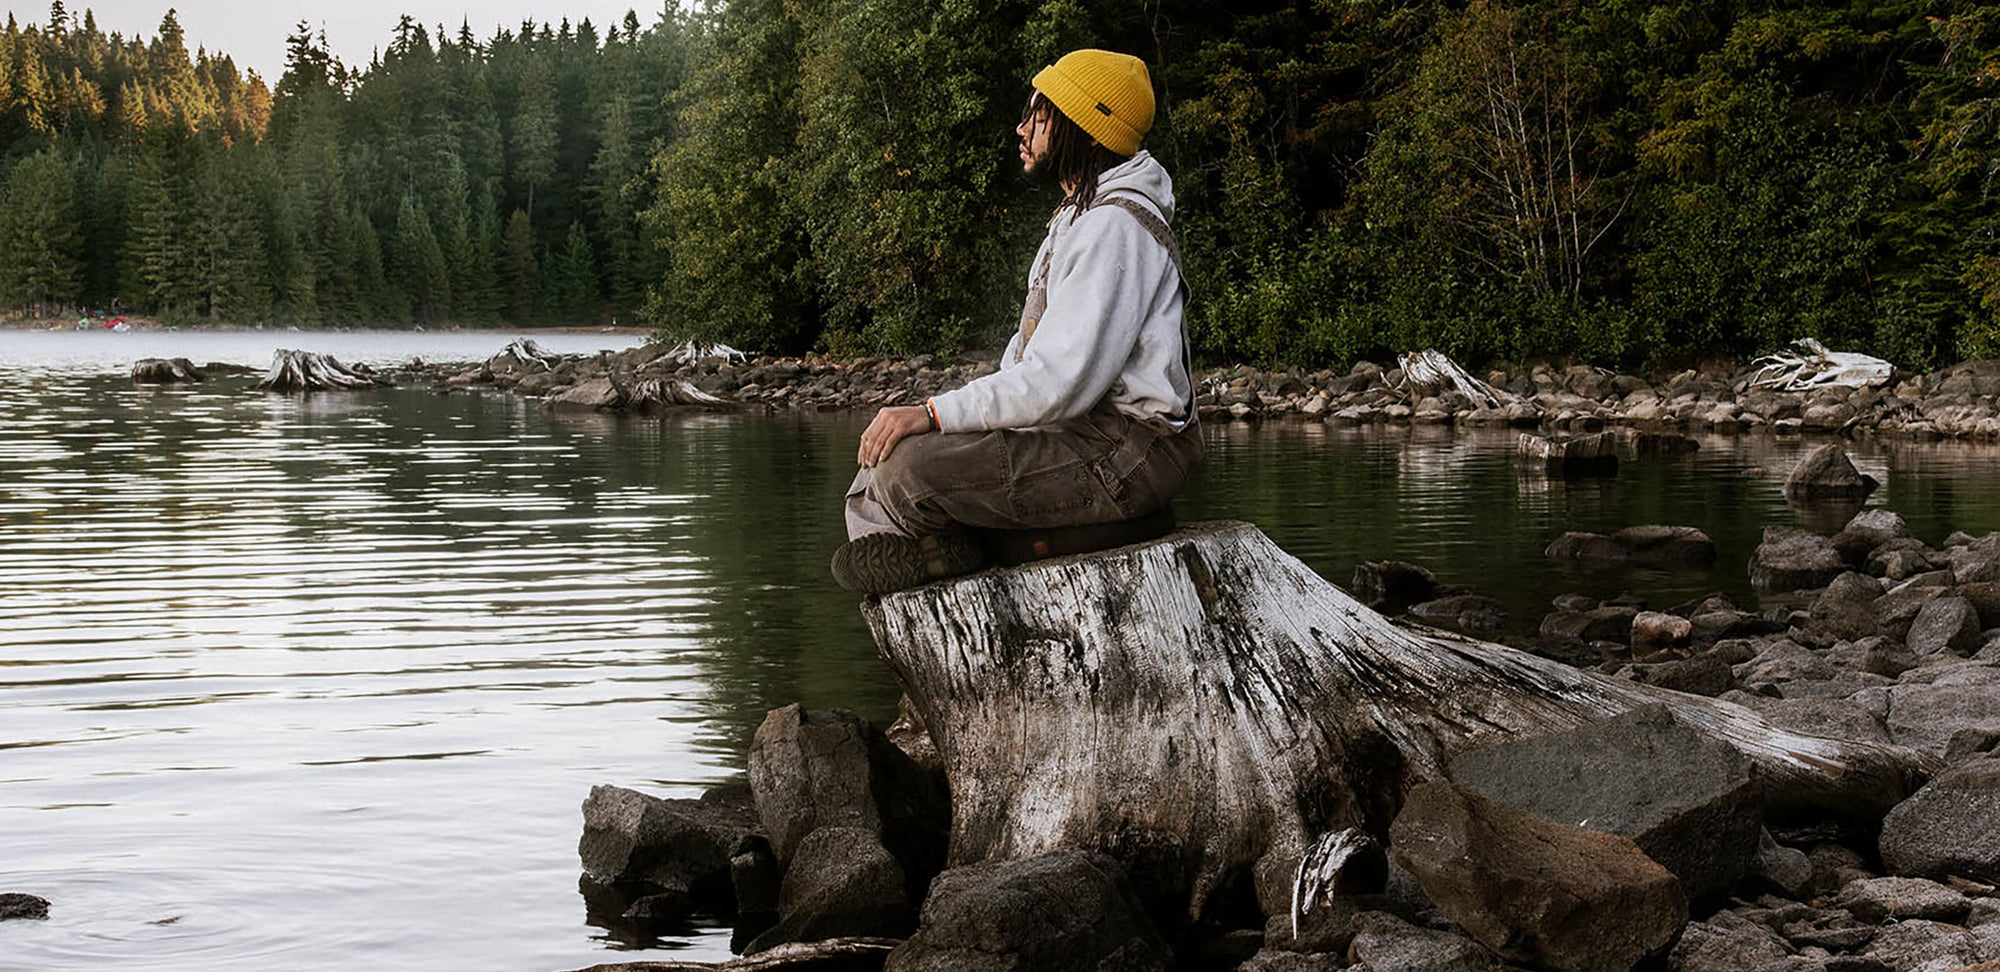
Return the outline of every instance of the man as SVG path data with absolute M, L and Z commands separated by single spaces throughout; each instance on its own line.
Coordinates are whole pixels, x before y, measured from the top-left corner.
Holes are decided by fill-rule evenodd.
M 835 551 L 832 568 L 836 580 L 850 590 L 879 594 L 982 567 L 982 551 L 966 529 L 1048 529 L 1133 519 L 1165 509 L 1201 456 L 1182 320 L 1185 297 L 1176 242 L 1169 228 L 1174 204 L 1170 177 L 1140 144 L 1154 117 L 1154 99 L 1146 66 L 1135 57 L 1092 49 L 1069 53 L 1033 78 L 1033 94 L 1016 129 L 1025 173 L 1065 191 L 1030 270 L 1030 286 L 1019 329 L 1003 353 L 1000 370 L 917 406 L 882 408 L 861 436 L 857 459 L 862 468 L 847 495 L 848 542 Z

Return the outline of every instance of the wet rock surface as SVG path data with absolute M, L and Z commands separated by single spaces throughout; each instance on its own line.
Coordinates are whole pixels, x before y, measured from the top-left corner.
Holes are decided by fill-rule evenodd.
M 1099 970 L 1166 972 L 1173 967 L 1171 951 L 1147 918 L 1132 891 L 1124 867 L 1108 857 L 1084 852 L 1063 852 L 1016 863 L 987 864 L 954 869 L 939 876 L 924 907 L 919 931 L 890 955 L 885 972 L 1095 972 Z

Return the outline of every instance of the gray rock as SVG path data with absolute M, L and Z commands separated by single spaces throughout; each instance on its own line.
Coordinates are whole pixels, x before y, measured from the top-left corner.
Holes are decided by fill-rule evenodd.
M 1485 797 L 1529 811 L 1551 821 L 1629 837 L 1645 854 L 1677 876 L 1688 899 L 1698 904 L 1716 899 L 1756 868 L 1761 824 L 1758 788 L 1742 755 L 1734 748 L 1677 723 L 1664 705 L 1648 705 L 1576 729 L 1537 738 L 1506 741 L 1462 754 L 1448 765 L 1451 780 Z
M 1940 755 L 1945 753 L 1954 734 L 1965 729 L 2000 730 L 2000 679 L 1995 679 L 1993 670 L 1977 666 L 1966 666 L 1978 672 L 1950 673 L 1929 684 L 1901 684 L 1889 688 L 1889 705 L 1885 722 L 1894 742 Z
M 1804 851 L 1778 844 L 1767 831 L 1761 831 L 1756 861 L 1758 872 L 1765 882 L 1780 893 L 1796 898 L 1811 897 L 1814 873 L 1812 862 Z
M 550 405 L 555 407 L 601 409 L 615 408 L 626 398 L 613 384 L 609 378 L 595 378 L 581 382 L 548 400 Z
M 1858 564 L 1865 562 L 1868 554 L 1881 545 L 1892 540 L 1907 538 L 1913 536 L 1901 515 L 1885 509 L 1871 509 L 1857 513 L 1833 539 L 1836 546 L 1849 563 Z
M 1911 651 L 1920 656 L 1947 652 L 1966 657 L 1978 650 L 1981 643 L 1980 617 L 1972 604 L 1964 597 L 1946 596 L 1930 601 L 1922 606 L 1913 620 L 1906 641 Z
M 1884 865 L 1892 874 L 1939 879 L 1957 875 L 1988 883 L 2000 882 L 2000 759 L 1975 759 L 1949 768 L 1889 812 L 1883 822 L 1879 846 Z
M 1880 634 L 1898 640 L 1905 639 L 1912 624 L 1925 605 L 1946 593 L 1949 588 L 1912 582 L 1899 585 L 1877 599 L 1873 605 Z
M 1901 539 L 1887 542 L 1870 553 L 1865 563 L 1867 573 L 1894 581 L 1898 581 L 1937 570 L 1941 562 L 1922 542 L 1914 539 Z
M 778 867 L 767 841 L 758 835 L 730 859 L 730 873 L 736 900 L 736 910 L 739 915 L 776 913 L 779 906 L 783 873 Z
M 1966 927 L 1974 929 L 1989 926 L 2000 927 L 2000 898 L 1985 897 L 1973 899 L 1971 908 L 1965 921 Z
M 1700 568 L 1712 564 L 1716 558 L 1715 544 L 1706 534 L 1694 527 L 1658 525 L 1644 525 L 1625 528 L 1609 535 L 1574 532 L 1562 534 L 1545 549 L 1545 555 L 1555 560 L 1578 560 L 1596 563 L 1669 568 Z
M 1442 779 L 1413 788 L 1391 828 L 1391 848 L 1397 862 L 1414 874 L 1441 910 L 1481 943 L 1504 956 L 1556 972 L 1627 968 L 1670 944 L 1687 919 L 1686 905 L 1677 880 L 1625 838 L 1556 823 L 1495 801 Z
M 1435 576 L 1429 570 L 1417 565 L 1399 561 L 1374 561 L 1358 564 L 1350 585 L 1355 596 L 1376 610 L 1390 614 L 1402 613 L 1412 605 L 1432 599 L 1438 586 Z
M 1808 858 L 1814 869 L 1814 889 L 1819 895 L 1836 892 L 1853 881 L 1877 876 L 1867 870 L 1865 860 L 1856 852 L 1840 843 L 1820 843 L 1807 850 Z
M 1573 639 L 1589 642 L 1613 642 L 1624 644 L 1630 639 L 1632 622 L 1639 612 L 1635 607 L 1607 605 L 1587 611 L 1558 611 L 1545 616 L 1539 628 L 1540 633 L 1547 637 L 1559 639 Z
M 916 933 L 890 954 L 884 972 L 1165 972 L 1173 967 L 1171 952 L 1144 915 L 1129 886 L 1123 866 L 1103 855 L 1071 851 L 1015 862 L 985 864 L 947 870 L 934 881 Z
M 755 733 L 749 756 L 749 778 L 765 833 L 780 864 L 787 866 L 798 844 L 819 827 L 855 827 L 877 833 L 911 880 L 910 899 L 920 901 L 926 881 L 942 866 L 949 819 L 949 799 L 939 774 L 926 772 L 873 725 L 846 710 L 808 711 L 795 704 L 771 711 Z
M 1824 498 L 1863 498 L 1873 491 L 1877 483 L 1858 472 L 1839 443 L 1830 443 L 1816 449 L 1800 462 L 1786 480 L 1782 490 L 1788 499 L 1805 500 Z
M 1882 584 L 1875 579 L 1849 570 L 1836 576 L 1813 602 L 1809 610 L 1811 620 L 1807 627 L 1816 632 L 1823 632 L 1839 640 L 1857 640 L 1878 634 L 1880 629 L 1873 604 L 1883 593 Z
M 1845 566 L 1830 539 L 1797 528 L 1782 526 L 1766 526 L 1762 541 L 1751 558 L 1749 567 L 1752 584 L 1766 593 L 1822 587 L 1845 570 Z
M 1687 925 L 1668 956 L 1668 968 L 1674 972 L 1748 972 L 1785 959 L 1791 951 L 1785 940 L 1770 928 L 1737 919 L 1725 911 L 1706 922 L 1695 922 Z
M 1422 619 L 1445 624 L 1467 631 L 1495 631 L 1504 627 L 1509 613 L 1504 603 L 1493 598 L 1475 594 L 1460 594 L 1419 603 L 1410 609 L 1410 614 Z
M 1356 931 L 1347 955 L 1356 968 L 1373 972 L 1500 972 L 1502 964 L 1494 954 L 1473 940 L 1453 933 L 1416 927 L 1386 913 L 1370 912 L 1360 916 L 1355 920 Z
M 31 894 L 15 892 L 0 893 L 0 920 L 28 919 L 32 920 L 47 919 L 51 905 L 48 900 Z
M 1645 663 L 1628 666 L 1624 673 L 1641 683 L 1711 697 L 1730 691 L 1734 683 L 1730 665 L 1724 659 L 1710 655 L 1703 655 L 1692 658 L 1653 663 Z
M 778 922 L 747 945 L 745 953 L 760 952 L 788 942 L 806 942 L 846 936 L 903 937 L 915 926 L 915 914 L 906 892 L 904 871 L 871 829 L 832 826 L 816 828 L 800 842 L 785 873 L 780 894 Z
M 1830 680 L 1839 673 L 1828 658 L 1788 639 L 1780 639 L 1765 646 L 1754 659 L 1735 667 L 1734 674 L 1743 685 L 1752 688 L 1799 680 Z
M 1979 942 L 1967 931 L 1949 924 L 1922 919 L 1901 921 L 1882 929 L 1862 954 L 1883 962 L 1894 969 L 1910 972 L 1943 972 L 1960 969 L 1979 960 Z
M 586 877 L 601 884 L 640 885 L 686 893 L 704 907 L 725 913 L 733 908 L 734 894 L 730 861 L 757 832 L 759 820 L 744 791 L 720 789 L 702 800 L 667 800 L 616 786 L 594 786 L 582 807 L 585 824 L 578 851 Z
M 1960 892 L 1923 878 L 1890 876 L 1852 881 L 1840 890 L 1834 902 L 1863 922 L 1878 924 L 1889 919 L 1901 920 L 1920 919 L 1954 922 L 1963 919 L 1970 911 L 1970 900 Z
M 1972 604 L 1979 613 L 1982 629 L 2000 628 L 2000 582 L 1992 581 L 1982 581 L 1961 585 L 1956 593 Z
M 1265 949 L 1237 967 L 1236 972 L 1342 972 L 1350 967 L 1338 956 L 1326 954 L 1311 954 Z

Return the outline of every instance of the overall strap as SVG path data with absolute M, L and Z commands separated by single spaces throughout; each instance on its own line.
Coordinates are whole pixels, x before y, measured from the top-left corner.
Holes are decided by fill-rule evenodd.
M 1184 296 L 1191 292 L 1183 268 L 1181 251 L 1176 237 L 1169 225 L 1149 208 L 1133 199 L 1116 195 L 1108 195 L 1095 201 L 1090 208 L 1112 205 L 1129 213 L 1140 225 L 1167 253 Z M 1047 280 L 1053 248 L 1041 260 L 1024 306 L 1014 356 L 1016 364 L 1021 360 L 1039 322 L 1047 307 Z M 1195 418 L 1192 355 L 1183 320 L 1182 334 L 1183 350 L 1182 362 L 1189 389 L 1189 407 L 1183 421 L 1191 423 Z

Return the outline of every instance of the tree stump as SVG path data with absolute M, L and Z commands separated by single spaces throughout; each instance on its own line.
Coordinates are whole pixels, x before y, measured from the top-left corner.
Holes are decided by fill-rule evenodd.
M 329 355 L 285 349 L 275 351 L 273 362 L 265 377 L 258 382 L 258 388 L 276 391 L 299 391 L 371 388 L 384 383 L 361 366 L 348 367 Z
M 168 384 L 197 383 L 206 380 L 206 375 L 187 358 L 147 358 L 136 361 L 132 368 L 131 377 L 135 384 Z
M 1185 893 L 1189 917 L 1199 917 L 1217 889 L 1250 877 L 1258 863 L 1294 860 L 1322 834 L 1357 826 L 1382 838 L 1410 789 L 1438 777 L 1450 757 L 1486 742 L 1562 731 L 1648 703 L 1664 702 L 1682 723 L 1729 744 L 1749 758 L 1776 815 L 1878 816 L 1914 789 L 1936 761 L 1906 749 L 1804 736 L 1776 728 L 1745 707 L 1578 670 L 1510 648 L 1383 617 L 1324 580 L 1247 523 L 1194 524 L 1156 542 L 971 575 L 881 597 L 863 605 L 877 645 L 927 725 L 947 773 L 953 804 L 950 864 L 1027 858 L 1064 848 L 1101 849 L 1125 859 L 1138 875 Z

